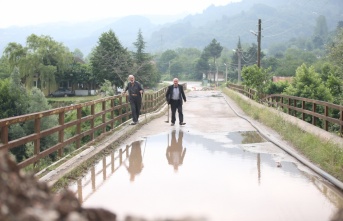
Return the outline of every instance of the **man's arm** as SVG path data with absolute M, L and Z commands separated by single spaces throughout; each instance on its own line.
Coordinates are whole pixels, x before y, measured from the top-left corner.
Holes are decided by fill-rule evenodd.
M 123 92 L 123 94 L 126 93 L 127 89 L 128 90 L 129 85 L 128 83 Z
M 166 100 L 169 105 L 170 99 L 170 86 L 168 86 L 166 94 Z
M 138 88 L 141 95 L 144 93 L 144 90 L 139 82 L 137 82 L 138 84 Z
M 181 86 L 181 90 L 179 91 L 181 91 L 181 95 L 184 101 L 185 102 L 186 102 L 186 98 L 183 88 L 183 86 Z

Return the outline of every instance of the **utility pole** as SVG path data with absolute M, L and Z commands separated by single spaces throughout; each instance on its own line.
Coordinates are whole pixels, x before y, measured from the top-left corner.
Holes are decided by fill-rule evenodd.
M 259 19 L 258 22 L 258 33 L 253 32 L 255 31 L 249 31 L 256 36 L 257 36 L 258 49 L 257 50 L 257 65 L 260 69 L 261 61 L 261 19 Z
M 242 82 L 241 81 L 241 51 L 238 47 L 237 51 L 238 57 L 238 83 Z
M 215 77 L 216 82 L 215 83 L 217 87 L 218 85 L 218 76 L 219 78 L 218 73 L 218 66 L 216 62 L 215 61 L 216 67 L 216 79 Z
M 226 63 L 224 63 L 226 70 L 225 68 L 226 72 L 225 70 L 226 76 L 226 85 L 227 83 L 227 67 Z
M 258 59 L 257 64 L 260 69 L 261 63 L 261 19 L 259 19 L 258 22 L 258 34 L 257 38 L 258 44 L 257 59 L 257 61 Z

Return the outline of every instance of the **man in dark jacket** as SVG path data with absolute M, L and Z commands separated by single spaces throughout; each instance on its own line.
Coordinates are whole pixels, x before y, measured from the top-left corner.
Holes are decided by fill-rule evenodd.
M 178 110 L 179 121 L 180 125 L 185 125 L 186 123 L 182 120 L 184 120 L 183 115 L 182 104 L 183 106 L 183 99 L 185 103 L 186 101 L 186 97 L 182 85 L 179 85 L 179 81 L 178 78 L 174 78 L 173 81 L 173 85 L 168 86 L 168 89 L 166 93 L 166 99 L 168 103 L 171 107 L 171 114 L 172 112 L 171 119 L 171 126 L 174 126 L 175 124 L 176 118 L 175 113 L 176 115 L 176 110 Z
M 140 112 L 142 100 L 143 89 L 140 83 L 136 81 L 135 82 L 135 77 L 133 75 L 129 75 L 129 81 L 123 93 L 126 93 L 126 91 L 129 91 L 129 100 L 131 108 L 132 116 L 132 118 L 133 122 L 129 124 L 131 125 L 134 125 L 138 123 Z

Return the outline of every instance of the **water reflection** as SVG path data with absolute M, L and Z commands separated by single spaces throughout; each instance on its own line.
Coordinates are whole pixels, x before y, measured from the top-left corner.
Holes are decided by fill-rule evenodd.
M 168 161 L 168 164 L 173 166 L 175 172 L 179 171 L 178 170 L 178 167 L 183 164 L 183 162 L 186 152 L 186 148 L 183 148 L 183 142 L 182 144 L 183 138 L 183 131 L 180 130 L 178 134 L 178 139 L 176 139 L 176 132 L 177 131 L 173 130 L 171 136 L 171 142 L 169 146 L 169 142 L 168 140 L 168 145 L 166 153 L 166 157 Z
M 125 160 L 124 165 L 127 169 L 130 175 L 130 180 L 132 183 L 135 179 L 135 176 L 141 173 L 142 170 L 144 166 L 143 164 L 142 157 L 141 145 L 141 141 L 136 141 L 132 143 L 131 152 L 130 150 L 128 161 L 129 159 L 129 162 L 128 166 Z
M 254 131 L 240 131 L 236 132 L 231 132 L 226 136 L 230 139 L 231 139 L 233 144 L 243 144 L 258 143 L 265 142 L 267 141 L 263 138 L 261 136 L 258 132 Z
M 70 187 L 78 197 L 85 207 L 101 207 L 113 211 L 120 217 L 130 214 L 146 218 L 167 217 L 179 218 L 187 216 L 198 217 L 204 217 L 211 221 L 234 220 L 260 220 L 301 221 L 305 220 L 318 221 L 329 220 L 330 216 L 339 208 L 343 208 L 343 200 L 342 193 L 312 172 L 300 169 L 301 165 L 294 160 L 286 159 L 281 151 L 272 144 L 267 142 L 261 143 L 226 145 L 221 138 L 217 139 L 207 139 L 204 134 L 195 135 L 181 130 L 177 130 L 169 133 L 158 134 L 122 147 L 105 157 L 91 168 L 88 174 Z M 132 157 L 132 169 L 134 176 L 134 182 L 127 179 Z M 180 169 L 176 173 L 170 168 L 175 166 Z M 277 167 L 276 162 L 282 162 L 282 167 Z M 227 138 L 230 134 L 224 134 L 220 135 Z M 185 163 L 186 147 L 187 149 L 187 158 Z

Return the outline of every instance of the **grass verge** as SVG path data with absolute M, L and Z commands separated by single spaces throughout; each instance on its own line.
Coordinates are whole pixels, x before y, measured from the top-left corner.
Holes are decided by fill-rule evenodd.
M 281 116 L 275 113 L 267 107 L 261 107 L 252 103 L 254 102 L 248 102 L 232 91 L 224 87 L 223 92 L 237 103 L 246 114 L 254 119 L 278 132 L 282 138 L 292 144 L 298 151 L 300 153 L 310 161 L 334 177 L 343 182 L 343 149 L 338 145 L 329 141 L 325 141 L 314 135 L 305 131 L 293 124 L 284 120 Z

